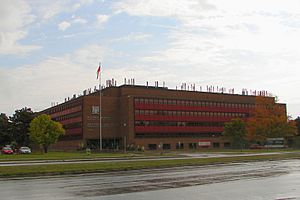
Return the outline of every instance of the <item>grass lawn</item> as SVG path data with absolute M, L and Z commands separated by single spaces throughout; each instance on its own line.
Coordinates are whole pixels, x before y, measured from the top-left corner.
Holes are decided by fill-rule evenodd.
M 125 153 L 121 152 L 110 153 L 106 152 L 102 153 L 97 152 L 93 152 L 89 155 L 85 152 L 48 152 L 47 154 L 41 153 L 24 154 L 20 154 L 8 155 L 0 154 L 0 162 L 11 161 L 16 161 L 49 160 L 61 160 L 82 159 L 86 159 L 109 158 L 128 158 L 146 156 L 160 156 L 161 151 L 148 151 L 144 152 L 129 152 Z M 300 152 L 300 150 L 282 149 L 246 149 L 242 150 L 234 149 L 200 149 L 202 150 L 180 151 L 168 151 L 163 153 L 164 156 L 178 156 L 178 154 L 187 153 L 212 153 L 233 154 L 257 153 L 276 152 Z
M 49 152 L 46 154 L 40 153 L 24 154 L 4 155 L 5 154 L 0 155 L 0 162 L 7 161 L 12 161 L 33 160 L 59 160 L 80 159 L 91 159 L 100 158 L 111 157 L 115 158 L 132 157 L 136 157 L 150 155 L 152 154 L 134 153 L 123 153 L 117 152 L 119 153 L 91 153 L 89 156 L 87 153 L 83 152 Z
M 99 172 L 116 171 L 123 170 L 142 169 L 151 168 L 160 168 L 180 166 L 193 165 L 199 165 L 216 164 L 236 162 L 262 161 L 267 160 L 295 159 L 300 159 L 300 153 L 291 153 L 289 154 L 284 154 L 249 156 L 232 157 L 216 158 L 197 158 L 174 160 L 167 160 L 149 161 L 145 160 L 141 161 L 136 161 L 97 163 L 84 163 L 60 164 L 44 165 L 20 166 L 6 166 L 0 167 L 0 177 L 13 177 L 51 175 L 70 174 L 86 173 Z

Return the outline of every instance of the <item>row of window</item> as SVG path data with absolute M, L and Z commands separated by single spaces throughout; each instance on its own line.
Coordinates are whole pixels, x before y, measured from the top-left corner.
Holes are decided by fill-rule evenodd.
M 180 133 L 135 133 L 135 138 L 212 138 L 221 136 L 222 133 L 215 133 L 217 132 L 209 133 L 182 133 L 178 132 Z
M 82 102 L 75 101 L 74 102 L 70 102 L 64 103 L 54 107 L 52 107 L 45 111 L 45 113 L 49 115 L 55 113 L 59 112 L 75 107 L 82 104 L 80 103 Z
M 69 113 L 71 114 L 64 115 L 57 117 L 53 118 L 53 120 L 58 121 L 62 121 L 70 119 L 77 117 L 82 116 L 82 112 L 75 112 L 73 113 Z
M 148 150 L 155 150 L 160 149 L 167 150 L 171 149 L 171 144 L 148 144 Z M 197 147 L 200 148 L 205 148 L 204 147 L 200 147 L 196 144 L 198 143 L 188 143 L 188 148 L 191 149 L 197 149 Z M 176 149 L 184 149 L 186 144 L 182 143 L 176 143 Z M 213 148 L 218 148 L 220 147 L 220 143 L 218 142 L 213 142 L 212 145 Z M 229 148 L 231 144 L 228 142 L 227 142 L 223 143 L 223 144 L 225 148 Z M 208 146 L 205 147 L 206 148 L 208 148 Z
M 242 103 L 234 103 L 222 102 L 202 101 L 183 100 L 165 99 L 145 98 L 135 98 L 135 103 L 150 104 L 157 104 L 172 105 L 191 106 L 198 106 L 205 107 L 209 106 L 214 107 L 219 107 L 238 108 L 254 108 L 255 106 L 255 104 Z
M 137 109 L 136 111 L 135 109 L 135 115 L 148 115 L 153 116 L 151 115 L 168 116 L 199 116 L 199 117 L 203 116 L 222 117 L 238 117 L 240 118 L 247 117 L 250 115 L 247 113 L 239 113 L 221 112 L 203 112 L 197 111 L 199 112 L 187 111 L 176 111 L 158 110 L 141 110 Z
M 62 141 L 77 140 L 82 139 L 83 138 L 82 134 L 80 135 L 65 135 L 63 136 L 58 140 Z
M 82 122 L 75 122 L 77 123 L 72 123 L 63 125 L 64 130 L 65 129 L 80 128 L 82 127 Z
M 182 122 L 164 121 L 144 121 L 140 120 L 142 121 L 135 121 L 135 126 L 189 126 L 195 126 L 212 127 L 224 127 L 224 122 Z

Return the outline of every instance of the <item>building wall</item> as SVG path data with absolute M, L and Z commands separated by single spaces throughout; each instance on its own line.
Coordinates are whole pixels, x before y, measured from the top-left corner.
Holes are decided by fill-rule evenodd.
M 48 114 L 54 120 L 60 122 L 63 126 L 65 130 L 65 134 L 56 144 L 52 145 L 51 145 L 50 149 L 63 150 L 65 150 L 78 149 L 80 144 L 84 143 L 83 138 L 83 130 L 82 132 L 83 126 L 82 127 L 83 121 L 83 98 L 81 97 L 77 97 L 79 98 L 72 99 L 63 103 L 47 109 L 39 113 L 42 114 Z
M 223 130 L 224 123 L 229 121 L 233 118 L 238 117 L 244 118 L 248 116 L 251 110 L 250 105 L 254 105 L 256 97 L 248 96 L 223 94 L 188 91 L 168 90 L 164 88 L 145 87 L 133 86 L 122 86 L 120 89 L 120 95 L 123 97 L 121 102 L 122 106 L 127 111 L 124 111 L 124 117 L 128 122 L 127 132 L 128 130 L 127 145 L 142 146 L 146 149 L 149 149 L 149 144 L 156 144 L 157 148 L 164 144 L 170 144 L 172 149 L 176 149 L 176 144 L 184 144 L 183 149 L 189 149 L 189 143 L 197 143 L 198 148 L 213 148 L 215 143 L 220 143 L 215 147 L 222 148 L 226 142 L 220 136 Z M 207 141 L 211 144 L 208 146 L 198 146 L 200 141 Z M 204 125 L 198 126 L 187 126 L 186 123 L 195 124 L 204 123 Z M 210 114 L 212 113 L 217 114 L 212 116 L 202 116 L 197 114 L 200 113 Z M 197 103 L 206 102 L 208 105 L 194 105 L 195 101 Z M 231 107 L 220 104 L 229 104 L 230 102 Z M 211 125 L 205 127 L 205 123 Z M 140 122 L 148 123 L 142 125 Z M 209 105 L 212 102 L 216 104 Z M 196 115 L 188 115 L 191 113 Z M 168 123 L 173 124 L 168 126 Z M 221 114 L 223 116 L 217 116 Z
M 117 97 L 104 96 L 101 98 L 102 102 L 102 138 L 111 138 L 120 137 L 119 128 L 120 130 L 120 123 L 118 111 L 119 103 L 119 98 Z M 83 116 L 84 120 L 83 127 L 83 131 L 84 139 L 94 139 L 99 137 L 99 113 L 92 113 L 92 106 L 99 107 L 99 96 L 87 96 L 84 98 L 83 111 L 84 115 Z
M 225 122 L 237 117 L 246 119 L 254 107 L 256 96 L 239 95 L 190 91 L 174 90 L 169 90 L 164 88 L 124 85 L 119 87 L 109 87 L 102 90 L 102 130 L 101 135 L 106 148 L 110 147 L 108 144 L 117 141 L 118 147 L 127 146 L 139 147 L 143 146 L 146 149 L 151 149 L 156 145 L 157 151 L 163 147 L 174 149 L 207 148 L 221 148 L 228 147 L 228 141 L 223 140 L 221 136 Z M 50 114 L 53 119 L 62 123 L 66 129 L 66 136 L 54 148 L 72 148 L 88 141 L 99 142 L 99 92 L 95 92 L 78 98 L 48 109 L 42 112 Z M 110 146 L 116 148 L 115 144 Z M 280 105 L 285 107 L 285 103 Z M 273 102 L 275 98 L 271 98 Z

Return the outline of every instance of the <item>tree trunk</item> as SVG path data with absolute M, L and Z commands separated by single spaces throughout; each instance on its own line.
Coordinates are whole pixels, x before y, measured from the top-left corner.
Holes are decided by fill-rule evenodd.
M 48 153 L 48 146 L 43 146 L 44 150 L 44 153 Z

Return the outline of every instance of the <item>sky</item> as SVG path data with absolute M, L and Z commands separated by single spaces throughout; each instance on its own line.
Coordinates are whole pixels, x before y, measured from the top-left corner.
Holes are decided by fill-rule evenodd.
M 29 106 L 34 111 L 40 111 L 51 106 L 52 102 L 62 103 L 66 97 L 70 97 L 98 84 L 96 77 L 98 63 L 102 62 L 102 84 L 105 84 L 105 80 L 114 78 L 118 85 L 122 85 L 125 79 L 135 78 L 135 84 L 145 85 L 147 80 L 151 86 L 158 80 L 161 87 L 164 81 L 166 87 L 174 89 L 184 83 L 196 85 L 196 91 L 211 85 L 217 87 L 234 88 L 235 93 L 241 94 L 243 88 L 254 91 L 264 90 L 279 97 L 279 102 L 287 104 L 288 114 L 295 118 L 300 115 L 300 76 L 300 1 L 296 0 L 171 0 L 25 0 L 1 0 L 0 5 L 0 113 L 5 113 L 10 116 L 18 109 Z

